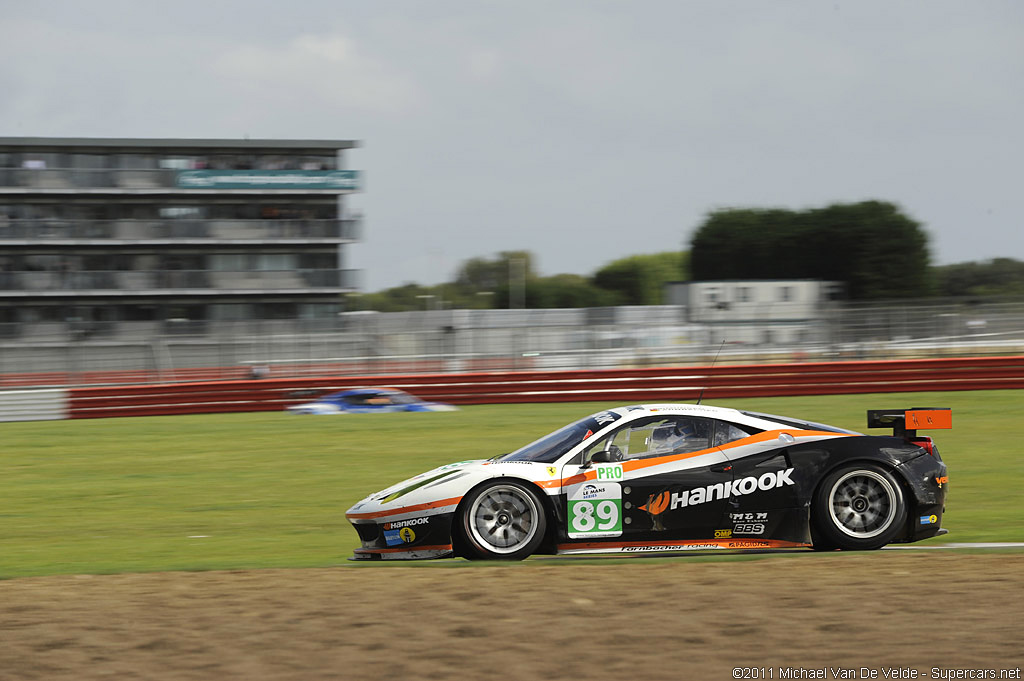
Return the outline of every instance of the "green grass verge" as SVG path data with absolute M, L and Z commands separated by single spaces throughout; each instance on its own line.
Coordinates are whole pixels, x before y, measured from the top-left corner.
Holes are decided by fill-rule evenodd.
M 608 402 L 540 405 L 480 405 L 450 413 L 304 417 L 279 412 L 0 424 L 0 578 L 46 574 L 323 566 L 343 564 L 358 542 L 343 512 L 364 495 L 442 463 L 494 455 L 517 447 L 569 421 L 612 405 Z M 954 409 L 954 430 L 933 432 L 952 473 L 945 525 L 949 541 L 1018 541 L 1024 538 L 1024 509 L 1019 502 L 1024 463 L 1017 446 L 1019 417 L 1024 411 L 1024 390 L 722 400 L 715 404 L 802 417 L 864 432 L 865 409 L 947 405 Z

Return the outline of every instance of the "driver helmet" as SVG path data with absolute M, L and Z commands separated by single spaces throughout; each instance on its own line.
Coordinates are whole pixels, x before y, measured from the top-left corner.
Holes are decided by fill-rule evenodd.
M 684 439 L 688 439 L 696 437 L 696 432 L 692 422 L 690 421 L 685 421 L 678 424 L 676 430 L 677 435 Z

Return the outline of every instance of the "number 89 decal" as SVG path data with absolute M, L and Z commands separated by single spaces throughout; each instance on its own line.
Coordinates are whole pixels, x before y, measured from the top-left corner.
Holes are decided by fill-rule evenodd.
M 568 507 L 568 534 L 570 538 L 593 537 L 613 537 L 622 535 L 622 513 L 621 490 L 619 483 L 586 483 L 572 487 L 567 495 Z

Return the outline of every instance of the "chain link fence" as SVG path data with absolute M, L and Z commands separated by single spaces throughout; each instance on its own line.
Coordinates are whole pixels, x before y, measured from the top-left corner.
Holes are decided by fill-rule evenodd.
M 0 326 L 0 387 L 89 385 L 302 376 L 609 368 L 706 364 L 710 362 L 752 363 L 1024 354 L 1024 300 L 974 299 L 922 303 L 913 301 L 872 304 L 833 303 L 809 319 L 774 319 L 769 310 L 759 319 L 691 323 L 683 306 L 656 306 L 547 310 L 431 310 L 397 313 L 349 312 L 329 320 L 277 320 L 222 322 L 177 320 L 115 323 L 57 322 Z

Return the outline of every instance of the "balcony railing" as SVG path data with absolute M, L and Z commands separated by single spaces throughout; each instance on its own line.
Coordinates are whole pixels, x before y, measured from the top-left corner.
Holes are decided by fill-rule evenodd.
M 136 241 L 159 240 L 193 240 L 197 239 L 270 241 L 284 239 L 358 240 L 361 236 L 362 221 L 357 219 L 273 220 L 213 219 L 138 220 L 130 219 L 108 220 L 59 220 L 55 219 L 5 220 L 0 216 L 0 242 L 7 240 L 55 241 L 108 239 Z
M 205 170 L 131 169 L 0 168 L 0 188 L 17 188 L 52 191 L 82 189 L 105 189 L 138 191 L 171 189 L 202 192 L 238 189 L 247 190 L 272 191 L 276 190 L 299 191 L 313 190 L 340 193 L 357 190 L 360 182 L 359 171 L 348 170 Z
M 114 271 L 0 271 L 0 297 L 9 292 L 29 293 L 96 294 L 115 291 L 122 295 L 125 291 L 150 292 L 162 290 L 245 291 L 264 291 L 320 289 L 356 289 L 359 270 L 309 269 L 285 270 L 212 271 L 206 270 Z

